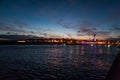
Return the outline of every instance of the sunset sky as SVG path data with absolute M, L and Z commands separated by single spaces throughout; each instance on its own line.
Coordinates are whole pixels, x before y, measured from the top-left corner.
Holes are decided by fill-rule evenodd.
M 5 39 L 3 38 L 10 39 L 21 39 L 34 38 L 44 37 L 51 38 L 66 38 L 85 39 L 93 39 L 93 34 L 96 33 L 97 33 L 97 39 L 120 39 L 120 0 L 0 0 L 0 39 Z

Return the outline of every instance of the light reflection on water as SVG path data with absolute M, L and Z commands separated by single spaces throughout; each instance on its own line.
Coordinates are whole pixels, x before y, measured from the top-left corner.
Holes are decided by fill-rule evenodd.
M 4 45 L 0 46 L 0 80 L 21 79 L 25 79 L 29 80 L 32 79 L 32 80 L 36 79 L 40 80 L 38 79 L 45 80 L 43 79 L 56 80 L 91 80 L 100 80 L 104 79 L 114 58 L 117 52 L 116 47 L 114 46 L 108 46 L 110 47 L 103 45 L 92 45 L 94 46 L 86 45 L 65 45 L 67 46 L 61 45 Z

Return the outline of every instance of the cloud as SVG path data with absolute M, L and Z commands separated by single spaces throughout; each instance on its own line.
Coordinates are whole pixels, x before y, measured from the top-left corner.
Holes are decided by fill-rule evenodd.
M 116 20 L 120 19 L 120 11 L 116 11 L 114 12 L 101 21 L 100 22 L 95 25 L 98 26 L 114 21 L 115 20 Z
M 6 36 L 7 35 L 17 35 L 21 37 L 20 38 L 25 38 L 26 39 L 25 36 L 26 38 L 26 35 L 37 36 L 38 37 L 43 36 L 41 37 L 46 37 L 44 34 L 45 32 L 54 31 L 48 28 L 34 28 L 28 24 L 27 24 L 24 22 L 20 20 L 17 20 L 9 23 L 7 22 L 0 22 L 0 31 L 4 32 Z M 25 37 L 22 37 L 20 36 L 22 35 L 23 36 L 24 34 Z M 14 37 L 16 36 L 12 37 L 18 39 L 18 37 Z M 29 30 L 30 28 L 30 32 Z M 0 34 L 2 34 L 1 32 Z M 50 35 L 49 33 L 48 35 Z
M 5 35 L 9 37 L 10 36 L 10 38 L 12 38 L 12 39 L 15 38 L 15 39 L 18 39 L 18 37 L 23 38 L 23 34 L 25 37 L 26 35 L 32 35 L 35 36 L 37 33 L 36 34 L 32 31 L 32 32 L 28 31 L 25 30 L 26 27 L 28 27 L 25 24 L 21 23 L 20 24 L 17 24 L 17 25 L 19 25 L 19 27 L 16 27 L 16 24 L 13 23 L 5 23 L 5 22 L 0 22 L 0 31 L 5 32 Z M 15 35 L 11 37 L 11 35 Z M 0 34 L 2 34 L 1 32 Z M 24 37 L 25 39 L 27 39 Z M 24 29 L 23 29 L 24 28 Z M 22 36 L 22 37 L 21 37 Z M 28 37 L 28 36 L 27 36 Z
M 119 24 L 115 24 L 113 25 L 112 26 L 112 30 L 119 31 L 120 31 L 120 25 Z
M 95 31 L 96 29 L 94 25 L 92 25 L 94 24 L 89 21 L 83 21 L 75 23 L 70 22 L 72 23 L 62 20 L 60 20 L 56 23 L 62 26 L 64 28 L 68 29 L 72 29 L 72 30 L 77 32 L 78 33 L 81 32 L 79 33 L 83 32 L 81 33 L 86 33 L 87 35 L 92 33 L 94 29 Z M 77 35 L 78 35 L 79 34 L 77 34 Z
M 120 31 L 120 27 L 115 27 L 114 30 Z
M 99 27 L 95 26 L 96 25 L 89 21 L 82 21 L 78 23 L 74 24 L 76 25 L 70 25 L 73 23 L 66 23 L 62 20 L 58 22 L 60 23 L 59 24 L 63 27 L 67 29 L 71 29 L 75 31 L 76 31 L 76 35 L 79 36 L 94 36 L 92 35 L 97 34 L 97 36 L 101 37 L 105 37 L 103 38 L 108 37 L 111 35 L 112 31 L 108 30 L 100 30 Z M 120 30 L 119 29 L 118 25 L 117 27 L 114 27 L 114 31 L 116 28 L 116 30 Z
M 14 30 L 13 25 L 8 23 L 4 23 L 0 22 L 0 30 Z
M 93 36 L 94 34 L 98 34 L 96 35 L 104 37 L 110 35 L 111 32 L 107 31 L 102 31 L 98 30 L 95 28 L 93 28 L 81 27 L 80 30 L 77 31 L 77 36 L 86 36 L 84 35 Z
M 8 35 L 12 33 L 10 32 L 5 33 L 8 34 Z
M 63 38 L 63 37 L 59 35 L 55 35 L 49 34 L 48 37 L 53 38 Z
M 116 36 L 119 38 L 120 38 L 120 35 Z
M 14 24 L 10 23 L 8 23 L 0 22 L 0 30 L 3 31 L 8 31 L 21 32 L 26 32 L 26 31 L 21 29 L 17 29 Z
M 55 22 L 65 28 L 70 29 L 74 27 L 73 25 L 72 27 L 72 23 L 67 22 L 63 20 L 59 20 Z
M 22 39 L 40 39 L 42 37 L 39 37 L 31 35 L 0 35 L 0 38 L 7 39 L 15 40 Z
M 116 38 L 115 38 L 109 37 L 111 38 L 107 38 L 107 40 L 111 40 L 118 41 L 116 40 L 120 41 L 120 37 Z
M 85 34 L 79 33 L 78 32 L 77 36 L 85 36 Z
M 6 35 L 18 35 L 18 33 L 14 32 L 6 32 Z
M 66 20 L 60 20 L 56 23 L 58 24 L 65 28 L 72 29 L 78 29 L 76 30 L 83 28 L 81 27 L 88 28 L 96 29 L 94 24 L 92 22 L 83 20 L 84 21 L 74 23 L 65 21 Z
M 92 35 L 96 33 L 97 33 L 97 29 L 94 27 L 89 27 L 91 26 L 87 27 L 89 26 L 85 26 L 83 27 L 78 27 L 80 28 L 76 29 L 77 33 L 77 35 L 81 34 L 84 35 L 82 34 L 87 35 Z
M 117 35 L 118 34 L 120 34 L 120 24 L 111 24 L 113 25 L 109 26 L 109 31 L 111 31 L 113 33 Z
M 33 28 L 32 26 L 23 21 L 22 20 L 14 19 L 14 20 L 13 19 L 9 19 L 9 20 L 5 19 L 5 21 L 2 21 L 0 22 L 0 30 L 3 30 L 3 31 L 17 31 L 17 32 L 26 32 L 26 29 L 30 29 Z M 6 21 L 6 22 L 5 22 Z
M 92 33 L 95 32 L 91 29 L 86 28 L 82 27 L 80 28 L 80 32 L 85 33 L 88 35 L 94 34 Z
M 30 31 L 30 33 L 34 34 L 35 32 L 34 31 Z
M 22 28 L 31 28 L 31 26 L 20 20 L 16 20 L 15 22 L 14 20 L 14 23 L 17 27 Z
M 82 21 L 75 26 L 79 28 L 80 26 L 80 28 L 83 27 L 94 27 L 94 25 L 89 21 Z
M 97 31 L 97 34 L 100 36 L 107 36 L 112 32 L 106 31 Z

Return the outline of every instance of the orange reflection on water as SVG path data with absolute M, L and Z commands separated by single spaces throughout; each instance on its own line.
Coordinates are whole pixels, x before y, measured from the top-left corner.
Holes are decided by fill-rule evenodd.
M 78 45 L 77 44 L 75 51 L 76 55 L 79 55 L 80 54 L 80 50 Z
M 99 59 L 98 61 L 97 59 L 96 66 L 98 69 L 103 69 L 104 67 L 104 62 L 103 61 Z
M 53 58 L 51 61 L 52 65 L 57 66 L 62 66 L 62 60 L 59 58 Z
M 46 49 L 46 52 L 50 51 L 49 52 L 49 53 L 46 58 L 46 63 L 51 64 L 51 66 L 54 66 L 52 67 L 57 66 L 55 67 L 59 66 L 62 66 L 63 62 L 62 64 L 63 58 L 61 58 L 63 55 L 63 50 L 64 52 L 63 48 L 59 47 L 61 46 L 54 45 L 54 46 L 51 47 L 53 48 Z
M 100 48 L 99 47 L 98 52 L 99 54 L 103 54 L 103 50 Z
M 91 49 L 91 46 L 81 45 L 79 46 L 67 45 L 65 46 L 57 47 L 57 46 L 52 48 L 46 49 L 48 53 L 49 50 L 49 54 L 47 54 L 46 61 L 47 65 L 48 63 L 50 68 L 51 66 L 52 68 L 65 66 L 74 67 L 76 69 L 91 69 L 95 70 L 104 69 L 106 65 L 107 65 L 105 60 L 106 60 L 107 57 L 104 57 L 104 61 L 103 58 L 100 58 L 103 53 L 104 55 L 104 47 L 99 46 L 95 45 L 94 44 Z M 107 63 L 109 63 L 109 59 L 108 57 Z M 85 51 L 86 51 L 86 55 L 85 52 Z M 85 50 L 87 50 L 89 51 L 87 51 Z M 107 47 L 106 48 L 107 50 Z
M 81 49 L 81 55 L 84 55 L 84 46 L 82 44 Z

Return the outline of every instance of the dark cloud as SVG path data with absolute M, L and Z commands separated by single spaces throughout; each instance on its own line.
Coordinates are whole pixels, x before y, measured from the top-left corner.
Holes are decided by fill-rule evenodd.
M 34 34 L 36 32 L 33 31 L 31 31 L 29 32 Z
M 94 31 L 91 29 L 81 28 L 80 31 L 77 31 L 77 36 L 82 36 L 89 35 L 89 36 L 93 35 Z
M 106 31 L 97 31 L 97 34 L 100 36 L 107 36 L 112 32 Z
M 87 23 L 83 23 L 86 25 L 80 27 L 77 29 L 75 30 L 80 30 L 76 32 L 79 33 L 77 32 L 82 33 L 85 35 L 93 35 L 97 33 L 97 28 L 95 27 L 93 27 L 93 25 L 89 23 L 85 24 Z
M 120 35 L 116 36 L 119 38 L 120 38 Z
M 94 24 L 89 21 L 82 21 L 78 23 L 75 23 L 77 24 L 72 26 L 69 24 L 65 24 L 67 23 L 60 21 L 62 22 L 59 22 L 60 25 L 67 29 L 71 29 L 75 31 L 76 31 L 76 35 L 79 36 L 94 36 L 92 35 L 97 34 L 97 36 L 105 37 L 109 37 L 112 32 L 113 31 L 107 30 L 99 30 L 99 27 L 95 26 L 95 24 Z M 116 30 L 120 30 L 119 29 L 118 25 L 117 27 L 113 27 L 115 31 Z
M 0 30 L 16 30 L 12 27 L 15 26 L 9 23 L 6 23 L 0 22 Z
M 13 19 L 15 20 L 11 19 L 5 22 L 0 22 L 0 30 L 3 31 L 8 31 L 19 32 L 23 33 L 27 32 L 26 29 L 32 29 L 32 27 L 28 24 L 22 21 L 23 20 Z
M 112 29 L 116 31 L 120 31 L 120 25 L 116 24 L 113 24 L 115 25 L 112 25 Z
M 94 25 L 89 21 L 83 21 L 79 23 L 75 26 L 79 28 L 84 27 L 94 27 Z
M 118 41 L 116 40 L 120 41 L 120 37 L 116 38 L 115 38 L 109 37 L 111 38 L 107 38 L 107 40 L 111 40 Z
M 5 33 L 8 34 L 8 35 L 12 33 L 10 32 Z
M 72 38 L 72 35 L 71 34 L 67 34 L 68 37 L 71 38 Z
M 99 31 L 95 28 L 89 28 L 81 27 L 79 31 L 77 31 L 77 35 L 80 36 L 86 36 L 84 35 L 93 36 L 95 34 L 97 34 L 99 36 L 104 36 L 102 37 L 107 36 L 112 32 L 106 31 Z
M 65 22 L 64 20 L 58 20 L 56 23 L 60 25 L 65 28 L 69 29 L 73 28 L 72 23 Z
M 116 37 L 120 38 L 120 34 Z
M 98 26 L 111 22 L 115 20 L 119 20 L 118 19 L 120 20 L 120 11 L 116 11 L 114 12 L 109 15 L 104 19 L 95 25 Z
M 110 26 L 109 27 L 109 31 L 113 32 L 114 33 L 120 34 L 120 24 L 114 24 Z
M 89 35 L 93 34 L 94 31 L 91 29 L 86 28 L 82 27 L 81 26 L 80 31 L 83 33 L 87 33 L 85 34 Z
M 0 31 L 6 32 L 5 33 L 5 35 L 9 37 L 9 35 L 12 40 L 13 38 L 16 39 L 20 39 L 21 38 L 22 39 L 26 39 L 32 37 L 30 38 L 35 38 L 35 36 L 41 36 L 46 37 L 44 34 L 44 32 L 51 31 L 53 30 L 46 28 L 38 28 L 40 29 L 36 28 L 30 28 L 32 26 L 28 26 L 30 25 L 23 23 L 25 22 L 18 21 L 14 23 L 10 23 L 0 22 Z M 26 27 L 28 30 L 28 28 L 33 29 L 33 31 L 26 31 Z M 26 35 L 30 35 L 31 36 L 26 36 Z M 0 34 L 2 34 L 1 32 Z
M 120 31 L 120 27 L 115 27 L 114 29 L 118 31 Z
M 7 35 L 18 35 L 18 33 L 14 32 L 6 32 Z
M 63 37 L 59 35 L 55 35 L 49 34 L 48 36 L 51 38 L 61 38 Z
M 41 38 L 36 36 L 30 35 L 0 35 L 0 38 L 7 39 L 17 40 L 20 39 L 39 39 Z
M 43 30 L 44 32 L 47 31 L 54 31 L 52 29 L 48 28 L 40 28 L 42 32 Z
M 85 34 L 79 33 L 78 32 L 77 36 L 85 36 Z
M 21 32 L 27 32 L 25 30 L 21 29 L 17 29 L 14 24 L 10 23 L 8 23 L 0 22 L 0 30 L 3 31 L 8 31 Z
M 16 20 L 14 23 L 17 27 L 22 28 L 30 28 L 32 27 L 28 24 L 27 24 L 24 22 L 20 20 Z
M 95 26 L 93 25 L 94 24 L 89 21 L 83 21 L 75 23 L 70 22 L 72 23 L 62 20 L 58 20 L 60 21 L 57 21 L 57 25 L 58 24 L 67 29 L 72 29 L 76 31 L 77 30 L 78 32 L 78 30 L 82 31 L 80 30 L 84 31 L 85 29 L 85 31 L 89 29 L 92 28 L 90 29 L 96 30 Z M 89 30 L 89 31 L 90 31 L 91 30 Z

